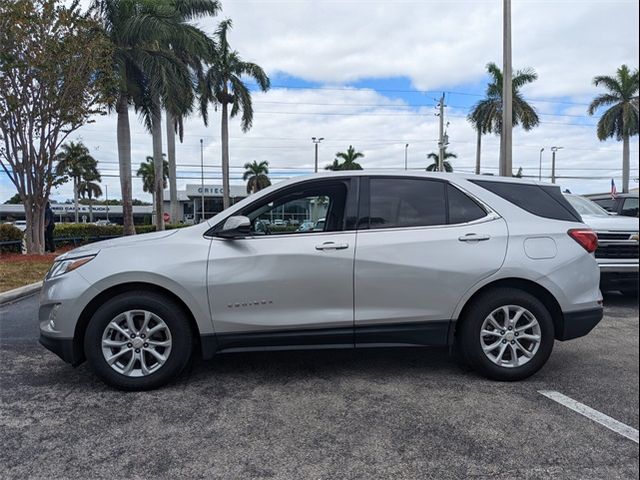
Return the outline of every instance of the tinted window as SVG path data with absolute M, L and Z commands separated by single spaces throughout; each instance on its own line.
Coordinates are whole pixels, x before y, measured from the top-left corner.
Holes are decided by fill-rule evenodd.
M 593 201 L 605 209 L 609 211 L 614 211 L 615 209 L 615 203 L 613 199 L 594 199 Z
M 625 216 L 630 216 L 637 217 L 639 212 L 639 198 L 628 198 L 624 200 L 623 208 L 621 214 Z
M 453 186 L 449 185 L 447 188 L 448 198 L 449 224 L 456 224 L 470 222 L 485 217 L 487 214 L 485 210 L 465 194 Z
M 442 225 L 446 223 L 445 183 L 436 181 L 415 179 L 383 178 L 370 178 L 370 209 L 369 218 L 364 221 L 371 228 L 385 228 Z
M 563 196 L 559 188 L 554 186 L 544 186 L 516 183 L 476 180 L 470 181 L 488 190 L 530 213 L 541 217 L 559 220 L 570 221 L 582 221 L 581 217 Z

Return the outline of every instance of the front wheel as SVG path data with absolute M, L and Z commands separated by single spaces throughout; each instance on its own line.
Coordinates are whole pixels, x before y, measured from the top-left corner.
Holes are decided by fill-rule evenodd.
M 148 390 L 164 385 L 176 377 L 186 366 L 191 356 L 192 350 L 193 336 L 188 319 L 182 309 L 173 302 L 155 293 L 141 291 L 121 294 L 109 300 L 98 309 L 88 325 L 84 341 L 84 347 L 87 360 L 98 377 L 113 387 L 124 390 Z
M 553 348 L 555 334 L 553 321 L 548 310 L 536 297 L 517 289 L 501 288 L 484 293 L 470 305 L 464 318 L 462 318 L 457 341 L 468 364 L 481 374 L 491 379 L 503 381 L 514 381 L 526 378 L 537 372 L 547 361 Z

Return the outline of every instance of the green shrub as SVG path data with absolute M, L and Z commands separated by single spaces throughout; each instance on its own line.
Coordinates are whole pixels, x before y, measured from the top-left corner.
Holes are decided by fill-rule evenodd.
M 78 223 L 80 224 L 70 223 L 60 223 L 56 225 L 54 232 L 54 237 L 57 246 L 76 245 L 108 238 L 123 236 L 123 225 L 101 225 Z M 155 231 L 155 225 L 135 225 L 136 234 L 150 233 Z M 168 224 L 164 227 L 168 230 L 186 227 L 186 224 Z
M 11 241 L 22 241 L 23 237 L 23 232 L 18 228 L 13 225 L 9 224 L 0 224 L 0 242 Z M 6 245 L 0 245 L 0 252 L 14 252 L 21 253 L 22 243 Z

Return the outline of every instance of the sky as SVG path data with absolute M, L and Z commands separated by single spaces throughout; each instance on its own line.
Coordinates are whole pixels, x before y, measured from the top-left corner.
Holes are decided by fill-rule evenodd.
M 271 78 L 272 89 L 266 93 L 253 91 L 254 127 L 247 134 L 241 132 L 239 119 L 230 120 L 231 183 L 240 184 L 245 162 L 268 160 L 273 181 L 313 172 L 314 155 L 313 136 L 326 138 L 319 146 L 319 167 L 332 163 L 336 152 L 344 151 L 351 145 L 366 155 L 361 162 L 365 169 L 403 169 L 406 149 L 409 169 L 423 169 L 430 163 L 425 155 L 437 150 L 438 119 L 435 115 L 438 98 L 444 93 L 449 151 L 459 156 L 451 161 L 455 171 L 473 173 L 477 135 L 465 118 L 471 107 L 482 98 L 488 79 L 485 66 L 489 61 L 502 64 L 502 0 L 393 0 L 222 0 L 223 10 L 218 17 L 197 21 L 200 28 L 212 34 L 219 20 L 231 18 L 230 44 L 246 60 L 260 64 Z M 586 112 L 590 100 L 601 91 L 591 83 L 595 75 L 613 75 L 621 63 L 638 68 L 639 8 L 637 0 L 512 0 L 513 69 L 531 67 L 538 73 L 538 80 L 521 91 L 540 115 L 541 124 L 529 133 L 515 127 L 513 135 L 513 171 L 521 167 L 525 176 L 538 176 L 541 147 L 543 180 L 550 180 L 552 146 L 564 147 L 557 152 L 557 173 L 561 187 L 575 193 L 608 192 L 612 177 L 621 191 L 622 143 L 614 141 L 599 142 L 596 135 L 597 116 L 589 117 Z M 196 116 L 186 121 L 184 142 L 177 145 L 178 187 L 200 182 L 200 138 L 204 144 L 205 183 L 220 184 L 220 115 L 211 109 L 208 127 Z M 111 199 L 121 196 L 117 173 L 116 116 L 106 115 L 73 133 L 69 140 L 83 140 L 97 160 Z M 131 114 L 134 171 L 151 151 L 151 138 L 135 114 Z M 498 174 L 499 136 L 483 136 L 482 172 Z M 638 186 L 638 136 L 631 143 L 631 189 Z M 0 202 L 15 192 L 4 174 L 0 174 Z M 72 197 L 70 183 L 53 192 L 52 198 L 62 201 Z M 141 179 L 133 179 L 134 197 L 150 201 L 150 195 L 142 192 Z

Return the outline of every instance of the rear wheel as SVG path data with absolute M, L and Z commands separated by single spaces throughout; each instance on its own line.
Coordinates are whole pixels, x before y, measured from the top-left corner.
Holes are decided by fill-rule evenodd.
M 494 380 L 513 381 L 524 379 L 536 373 L 546 362 L 552 351 L 555 336 L 553 320 L 547 309 L 536 297 L 517 289 L 502 288 L 489 291 L 474 300 L 467 310 L 467 314 L 461 320 L 458 338 L 460 348 L 468 364 L 474 369 L 483 375 Z
M 85 353 L 88 361 L 96 374 L 104 381 L 110 385 L 123 390 L 149 390 L 163 385 L 175 378 L 186 366 L 191 356 L 193 336 L 188 319 L 182 309 L 173 302 L 154 293 L 141 291 L 121 294 L 109 300 L 98 309 L 89 323 L 84 340 Z

